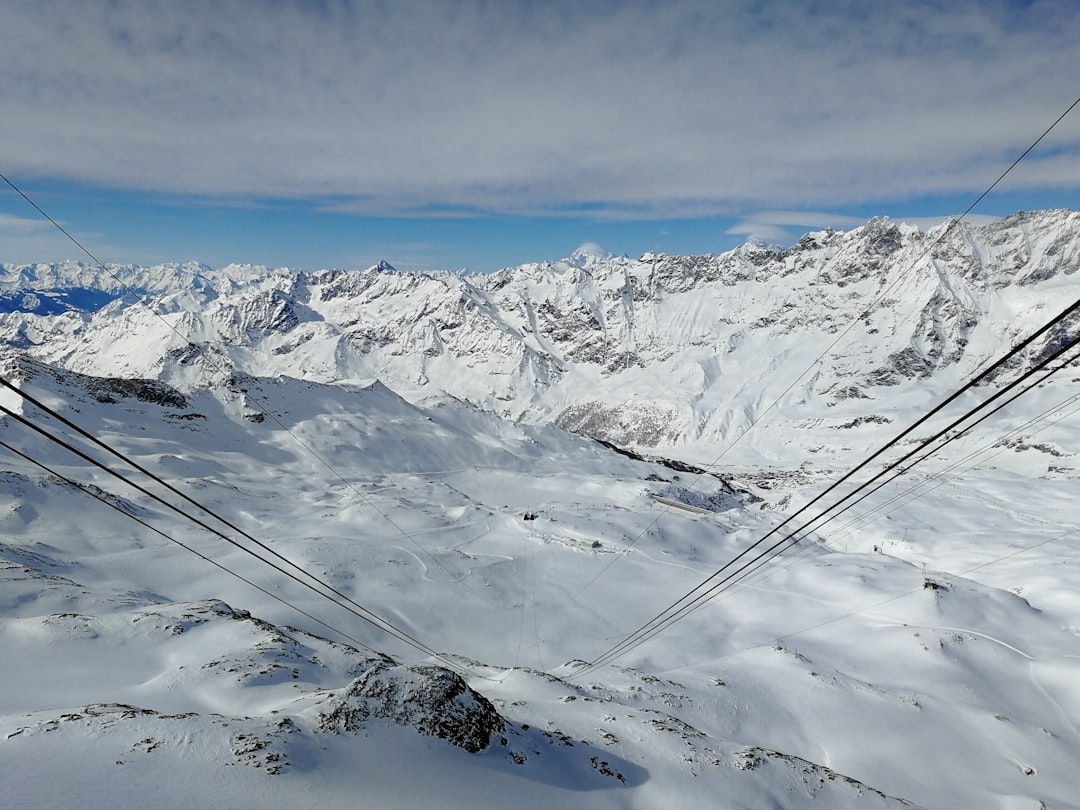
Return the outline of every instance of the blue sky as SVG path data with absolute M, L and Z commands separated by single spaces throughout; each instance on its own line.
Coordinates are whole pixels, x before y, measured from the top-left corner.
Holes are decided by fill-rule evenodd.
M 360 268 L 385 259 L 401 269 L 493 270 L 526 262 L 562 258 L 589 241 L 617 254 L 721 252 L 751 237 L 783 245 L 821 227 L 850 228 L 876 214 L 928 223 L 964 210 L 1076 97 L 1075 66 L 1080 63 L 1080 6 L 1071 0 L 1020 2 L 700 2 L 450 2 L 122 1 L 9 0 L 0 14 L 0 75 L 5 75 L 0 170 L 105 261 L 151 264 L 168 261 Z M 1080 110 L 1075 110 L 975 213 L 983 217 L 1048 207 L 1080 208 Z M 0 264 L 77 258 L 77 252 L 14 193 L 0 187 Z

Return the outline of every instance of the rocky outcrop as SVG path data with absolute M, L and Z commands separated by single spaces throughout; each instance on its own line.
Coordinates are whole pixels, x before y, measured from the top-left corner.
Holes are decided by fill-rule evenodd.
M 446 668 L 430 665 L 398 666 L 378 662 L 347 687 L 332 710 L 324 714 L 319 725 L 319 731 L 340 733 L 358 731 L 370 720 L 383 720 L 397 725 L 412 727 L 420 733 L 440 738 L 471 753 L 477 753 L 487 748 L 492 734 L 504 730 L 505 722 L 489 701 L 469 687 L 460 676 Z

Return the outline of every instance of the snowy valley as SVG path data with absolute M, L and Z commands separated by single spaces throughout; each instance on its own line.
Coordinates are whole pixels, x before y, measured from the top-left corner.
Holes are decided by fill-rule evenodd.
M 851 232 L 814 232 L 786 251 L 751 244 L 716 257 L 578 255 L 480 276 L 399 273 L 387 264 L 357 272 L 182 265 L 94 268 L 78 263 L 0 267 L 0 406 L 0 634 L 7 662 L 0 677 L 0 771 L 10 807 L 222 806 L 593 807 L 1080 807 L 1080 499 L 1080 369 L 1067 366 L 822 529 L 814 529 L 695 611 L 602 669 L 585 666 L 756 542 L 1000 356 L 1080 298 L 1080 213 L 1048 210 L 928 231 L 878 218 Z M 1032 363 L 1080 335 L 1080 318 L 1069 318 L 866 470 L 865 478 Z M 55 419 L 53 410 L 174 487 L 167 489 Z M 20 417 L 77 446 L 104 466 L 96 467 L 20 422 Z M 319 579 L 291 579 L 250 552 L 287 569 L 289 560 Z M 397 628 L 397 638 L 357 615 L 358 605 Z

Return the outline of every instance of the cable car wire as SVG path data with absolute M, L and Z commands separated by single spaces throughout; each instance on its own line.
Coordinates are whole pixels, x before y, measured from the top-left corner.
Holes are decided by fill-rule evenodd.
M 0 412 L 119 480 L 160 504 L 251 556 L 392 637 L 458 671 L 476 677 L 482 677 L 447 659 L 443 655 L 351 598 L 330 584 L 312 574 L 257 539 L 222 518 L 209 508 L 178 491 L 162 479 L 74 424 L 35 398 L 0 378 L 7 387 L 46 413 L 72 428 L 157 483 L 176 493 L 208 515 L 227 526 L 293 570 L 288 570 L 282 565 L 270 560 L 211 525 L 119 473 L 63 439 L 50 433 L 24 416 L 0 403 Z M 294 572 L 298 572 L 312 581 L 304 580 Z
M 55 478 L 77 489 L 138 523 L 148 530 L 175 544 L 294 611 L 360 648 L 380 657 L 385 655 L 345 632 L 292 603 L 225 565 L 170 535 L 139 517 L 128 512 L 99 492 L 69 477 L 0 439 L 0 446 L 17 456 L 38 467 Z
M 1080 105 L 1080 97 L 1077 97 L 958 217 L 950 218 L 945 229 L 916 256 L 903 271 L 890 281 L 807 367 L 716 456 L 700 473 L 687 484 L 687 489 L 692 490 L 720 461 L 734 447 L 749 433 L 823 360 L 880 301 L 902 281 L 908 277 L 915 266 L 946 238 L 975 208 L 984 199 L 1040 144 L 1073 109 Z M 663 517 L 670 512 L 670 507 L 663 506 L 658 515 L 643 529 L 591 579 L 570 598 L 575 599 L 587 590 L 614 565 Z
M 1012 349 L 988 368 L 973 378 L 933 409 L 876 451 L 806 504 L 733 558 L 712 575 L 678 599 L 620 642 L 594 659 L 587 667 L 575 673 L 573 677 L 578 677 L 615 660 L 703 605 L 731 580 L 768 555 L 790 542 L 792 538 L 825 518 L 832 512 L 883 476 L 896 469 L 974 415 L 1080 343 L 1080 335 L 1050 353 L 1016 379 L 976 405 L 963 415 L 929 438 L 921 441 L 917 447 L 891 463 L 871 478 L 732 572 L 719 582 L 710 586 L 719 576 L 863 468 L 980 382 L 992 376 L 1043 334 L 1067 321 L 1080 307 L 1077 301 Z M 928 453 L 907 466 L 907 470 L 928 457 Z
M 140 304 L 185 343 L 194 348 L 213 371 L 224 374 L 226 370 L 198 344 L 193 342 L 152 307 L 142 295 L 130 286 L 42 208 L 27 194 L 4 174 L 0 173 L 0 178 L 36 211 L 57 229 L 81 251 L 93 261 L 94 265 L 104 271 Z M 297 436 L 272 410 L 265 399 L 249 391 L 248 393 L 263 406 L 265 414 L 295 442 L 316 460 L 364 503 L 377 514 L 453 580 L 453 573 L 405 529 L 384 512 L 316 450 Z M 459 580 L 471 591 L 471 586 L 463 580 Z

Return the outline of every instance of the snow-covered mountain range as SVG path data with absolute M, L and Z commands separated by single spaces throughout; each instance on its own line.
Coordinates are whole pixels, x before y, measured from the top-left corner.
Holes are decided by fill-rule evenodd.
M 441 390 L 512 419 L 559 424 L 622 445 L 684 449 L 702 458 L 746 428 L 827 348 L 824 362 L 783 397 L 779 412 L 833 414 L 838 425 L 851 420 L 844 400 L 866 399 L 853 411 L 865 416 L 866 405 L 927 392 L 927 379 L 951 384 L 967 376 L 1069 297 L 1080 258 L 1080 215 L 1066 210 L 1018 214 L 987 226 L 945 225 L 927 232 L 879 218 L 851 232 L 813 232 L 788 251 L 749 245 L 720 256 L 620 258 L 578 254 L 564 261 L 526 265 L 487 276 L 398 273 L 385 264 L 361 272 L 325 271 L 307 273 L 238 265 L 215 271 L 198 265 L 96 268 L 75 264 L 6 268 L 0 339 L 46 362 L 92 375 L 151 377 L 184 389 L 203 385 L 226 367 L 260 377 L 283 375 L 325 383 L 378 379 L 396 391 Z
M 179 265 L 95 268 L 77 263 L 1 268 L 2 378 L 34 400 L 0 388 L 0 532 L 0 774 L 13 807 L 312 805 L 670 807 L 738 807 L 1080 807 L 1074 773 L 1080 742 L 1080 500 L 1079 374 L 1060 372 L 828 529 L 816 532 L 712 603 L 615 664 L 579 678 L 581 667 L 729 561 L 865 455 L 1080 296 L 1080 213 L 1048 211 L 928 231 L 877 219 L 853 231 L 811 233 L 788 251 L 748 245 L 722 256 L 618 258 L 584 254 L 481 276 L 399 273 L 386 264 L 360 272 Z M 20 423 L 20 416 L 104 459 L 104 455 L 47 413 L 53 409 L 232 523 L 232 546 L 183 518 L 192 506 L 112 457 L 104 465 L 149 488 L 138 492 Z M 250 535 L 441 654 L 428 658 L 248 555 Z M 1010 370 L 1043 355 L 1080 329 L 1073 319 L 1034 343 Z

